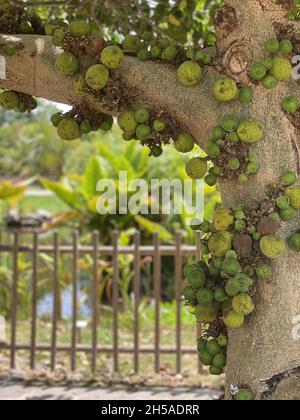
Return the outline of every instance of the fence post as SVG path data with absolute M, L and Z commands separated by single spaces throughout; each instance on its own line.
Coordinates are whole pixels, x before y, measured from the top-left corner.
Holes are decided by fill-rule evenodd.
M 31 336 L 31 340 L 30 363 L 30 367 L 33 371 L 35 368 L 35 364 L 36 342 L 36 335 L 37 313 L 37 297 L 38 275 L 38 266 L 39 240 L 39 236 L 37 232 L 34 232 L 33 237 L 33 262 L 32 285 L 32 317 Z
M 78 232 L 76 231 L 73 235 L 73 282 L 72 305 L 72 339 L 71 362 L 71 370 L 74 371 L 76 370 L 76 361 L 77 339 L 77 308 L 78 286 Z
M 175 267 L 175 273 L 176 295 L 176 373 L 181 373 L 181 356 L 182 358 L 181 349 L 181 344 L 182 316 L 182 283 L 182 236 L 181 232 L 176 232 L 176 244 Z
M 134 238 L 134 281 L 133 285 L 134 297 L 134 372 L 137 373 L 139 372 L 139 315 L 140 293 L 140 288 L 141 268 L 140 263 L 141 265 L 141 256 L 140 251 L 141 239 L 141 235 L 139 231 L 136 231 Z
M 154 243 L 154 288 L 155 310 L 155 372 L 158 373 L 160 372 L 160 311 L 161 289 L 161 254 L 159 233 L 155 232 L 153 237 Z
M 57 341 L 57 328 L 58 308 L 58 304 L 59 282 L 59 246 L 58 233 L 54 231 L 54 266 L 53 289 L 53 307 L 52 328 L 51 351 L 51 370 L 55 370 L 56 363 Z
M 119 232 L 114 230 L 113 237 L 113 337 L 114 359 L 114 370 L 116 373 L 119 369 L 119 339 L 118 335 L 119 331 L 118 330 L 119 326 L 118 319 L 119 291 L 119 264 L 118 260 L 119 252 L 119 246 L 118 242 L 119 238 Z
M 93 310 L 92 333 L 92 371 L 93 375 L 96 371 L 97 363 L 97 350 L 98 340 L 97 333 L 99 318 L 99 276 L 98 271 L 99 249 L 99 232 L 95 231 L 93 234 Z
M 11 332 L 11 343 L 10 362 L 10 366 L 12 370 L 16 367 L 15 361 L 16 351 L 16 344 L 17 322 L 17 310 L 18 288 L 18 267 L 19 245 L 19 232 L 15 230 L 14 234 L 13 251 L 13 274 L 12 297 L 12 309 Z
M 195 235 L 196 237 L 196 254 L 195 256 L 197 261 L 200 261 L 202 257 L 201 252 L 201 232 L 197 230 Z M 198 321 L 197 323 L 197 340 L 202 337 L 202 328 L 200 323 Z M 199 373 L 203 373 L 203 366 L 198 357 L 198 369 Z

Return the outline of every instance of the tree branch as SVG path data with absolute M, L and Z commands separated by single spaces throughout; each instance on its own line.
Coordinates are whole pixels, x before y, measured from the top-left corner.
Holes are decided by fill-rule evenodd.
M 220 106 L 212 94 L 212 90 L 216 75 L 216 71 L 211 67 L 204 69 L 205 74 L 199 86 L 192 88 L 186 88 L 179 83 L 176 78 L 176 70 L 173 66 L 152 61 L 142 62 L 132 57 L 126 57 L 123 64 L 116 74 L 134 94 L 132 105 L 143 105 L 156 110 L 165 110 L 180 123 L 182 127 L 192 133 L 200 142 L 207 138 L 209 130 L 217 121 Z M 60 53 L 60 49 L 53 47 L 50 37 L 29 35 L 0 35 L 0 44 L 20 44 L 24 47 L 13 57 L 6 57 L 6 80 L 0 80 L 0 87 L 18 91 L 60 103 L 71 104 L 82 103 L 82 97 L 78 97 L 73 89 L 73 78 L 66 78 L 55 71 L 54 65 L 56 56 Z M 109 111 L 87 97 L 85 98 L 94 109 L 116 115 L 118 110 Z

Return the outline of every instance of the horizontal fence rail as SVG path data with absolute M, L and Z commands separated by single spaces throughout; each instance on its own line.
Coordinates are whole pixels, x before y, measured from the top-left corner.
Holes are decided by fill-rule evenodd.
M 176 234 L 174 245 L 162 245 L 158 233 L 153 233 L 153 245 L 141 245 L 141 234 L 138 230 L 134 235 L 132 245 L 126 246 L 119 246 L 119 232 L 114 231 L 111 246 L 100 245 L 101 236 L 98 232 L 94 232 L 91 245 L 81 245 L 79 236 L 77 232 L 73 232 L 71 245 L 61 245 L 58 233 L 54 231 L 52 243 L 46 245 L 41 243 L 42 232 L 23 233 L 31 238 L 30 244 L 22 244 L 21 238 L 23 234 L 19 230 L 0 235 L 0 259 L 5 253 L 11 257 L 12 270 L 10 336 L 8 341 L 0 343 L 0 350 L 9 351 L 10 357 L 10 369 L 16 368 L 16 355 L 18 351 L 29 351 L 29 366 L 33 371 L 36 367 L 37 352 L 49 352 L 51 370 L 56 370 L 57 352 L 67 352 L 70 356 L 70 367 L 73 372 L 77 369 L 77 354 L 82 351 L 91 357 L 91 370 L 94 374 L 97 369 L 97 354 L 103 354 L 111 355 L 113 370 L 118 373 L 120 366 L 120 354 L 129 354 L 133 356 L 133 372 L 140 373 L 140 354 L 151 354 L 154 358 L 153 370 L 158 374 L 161 370 L 161 354 L 175 355 L 175 369 L 176 373 L 182 372 L 182 356 L 188 354 L 197 356 L 196 345 L 192 347 L 183 345 L 182 334 L 182 310 L 183 300 L 182 296 L 183 280 L 182 273 L 184 258 L 193 256 L 200 260 L 201 233 L 196 231 L 196 243 L 194 247 L 183 244 L 183 238 L 181 233 Z M 53 267 L 51 275 L 52 310 L 51 323 L 51 335 L 49 343 L 37 343 L 38 317 L 38 291 L 40 258 L 41 254 L 50 255 L 53 259 Z M 119 288 L 120 274 L 119 257 L 125 255 L 134 257 L 132 265 L 133 271 L 132 287 L 133 303 L 133 338 L 132 345 L 122 345 L 120 338 L 120 292 Z M 174 334 L 175 340 L 175 345 L 162 345 L 162 321 L 161 317 L 162 289 L 162 257 L 174 257 L 174 277 L 176 308 L 175 318 L 176 322 Z M 32 262 L 31 299 L 31 319 L 30 338 L 28 343 L 19 343 L 17 339 L 18 314 L 19 257 L 21 253 L 29 256 Z M 141 260 L 146 257 L 151 257 L 153 289 L 154 323 L 154 345 L 142 345 L 140 341 L 140 331 L 139 313 L 141 302 Z M 78 341 L 78 324 L 79 258 L 84 255 L 90 255 L 92 262 L 90 270 L 91 286 L 91 314 L 89 322 L 91 330 L 91 341 L 85 345 Z M 72 307 L 69 345 L 58 341 L 58 331 L 60 282 L 59 273 L 62 255 L 67 255 L 72 265 L 70 273 L 72 292 Z M 98 333 L 101 328 L 101 314 L 99 296 L 101 280 L 99 265 L 100 257 L 109 257 L 112 267 L 111 283 L 112 291 L 111 307 L 112 311 L 112 345 L 99 343 Z M 197 325 L 196 338 L 201 336 L 201 328 Z M 202 372 L 202 365 L 198 362 L 199 371 Z M 6 235 L 8 243 L 2 243 Z

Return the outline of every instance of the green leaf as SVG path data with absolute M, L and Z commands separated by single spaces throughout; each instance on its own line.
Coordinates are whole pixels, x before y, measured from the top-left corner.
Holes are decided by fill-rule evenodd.
M 96 193 L 96 188 L 99 181 L 104 178 L 107 174 L 103 164 L 101 164 L 101 159 L 97 156 L 93 156 L 90 160 L 87 165 L 83 178 L 82 185 L 83 192 L 86 197 L 89 198 L 93 197 Z
M 85 203 L 82 196 L 79 192 L 75 191 L 73 191 L 60 182 L 56 182 L 50 181 L 46 179 L 42 179 L 41 181 L 44 187 L 52 192 L 65 203 L 72 208 L 79 208 L 85 205 Z
M 169 231 L 159 224 L 151 221 L 140 215 L 135 215 L 134 217 L 140 228 L 152 234 L 156 232 L 160 233 L 159 234 L 159 237 L 166 242 L 171 243 L 173 243 L 174 239 L 172 234 Z

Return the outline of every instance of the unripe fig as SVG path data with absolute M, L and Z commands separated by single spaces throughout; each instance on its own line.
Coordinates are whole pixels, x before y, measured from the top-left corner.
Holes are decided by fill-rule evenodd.
M 92 130 L 92 128 L 88 120 L 84 120 L 80 125 L 80 132 L 83 134 L 89 134 Z
M 245 174 L 240 174 L 238 178 L 239 183 L 243 184 L 248 182 L 249 180 L 248 176 Z
M 135 35 L 127 35 L 124 40 L 122 44 L 122 46 L 123 50 L 136 52 L 140 50 L 141 48 L 141 42 L 139 37 Z
M 294 184 L 298 181 L 298 177 L 297 176 L 294 172 L 290 171 L 286 171 L 283 175 L 281 181 L 283 185 L 290 186 Z
M 235 398 L 235 400 L 240 401 L 248 401 L 253 400 L 253 394 L 247 389 L 240 389 L 236 395 Z
M 288 39 L 282 39 L 284 40 L 280 41 L 279 51 L 283 53 L 284 54 L 291 54 L 293 51 L 293 47 L 294 49 L 292 42 Z
M 145 61 L 149 59 L 150 55 L 148 51 L 149 50 L 143 49 L 141 49 L 137 54 L 137 58 L 141 61 Z
M 161 48 L 157 46 L 153 46 L 151 49 L 151 53 L 150 51 L 152 57 L 155 58 L 160 58 L 160 57 L 162 53 L 162 52 Z
M 135 134 L 136 130 L 138 124 L 135 119 L 135 113 L 132 111 L 124 111 L 118 118 L 118 124 L 121 129 L 126 133 L 131 134 Z
M 63 52 L 63 53 L 59 55 L 56 59 L 55 66 L 56 71 L 62 73 L 67 76 L 71 76 L 77 73 L 78 73 L 80 66 L 79 62 L 76 57 L 72 54 L 68 52 Z
M 137 127 L 136 131 L 136 135 L 139 140 L 145 140 L 151 137 L 152 133 L 151 127 L 145 124 L 139 124 Z
M 251 68 L 250 73 L 252 79 L 257 81 L 263 79 L 266 75 L 267 70 L 266 69 L 263 65 L 259 64 L 256 64 Z
M 192 300 L 196 298 L 196 293 L 195 289 L 191 288 L 193 287 L 188 286 L 183 289 L 183 293 L 185 300 L 189 300 L 188 301 Z
M 51 122 L 54 127 L 57 127 L 58 125 L 63 119 L 64 118 L 62 114 L 61 113 L 57 113 L 51 116 Z
M 225 256 L 226 252 L 232 248 L 233 234 L 227 231 L 224 231 L 213 234 L 209 241 L 208 245 L 211 253 L 214 257 L 218 257 L 221 258 Z
M 23 34 L 34 34 L 35 32 L 30 21 L 24 21 L 20 23 L 19 28 L 20 32 Z
M 84 21 L 73 21 L 75 22 L 71 22 L 69 26 L 70 35 L 77 38 L 90 35 L 90 24 Z
M 110 130 L 111 130 L 112 126 L 113 126 L 114 120 L 112 116 L 103 114 L 103 118 L 99 126 L 99 130 L 100 129 L 106 132 Z
M 261 81 L 261 85 L 266 89 L 272 89 L 277 86 L 278 82 L 275 77 L 271 75 L 266 75 Z
M 226 295 L 225 289 L 221 288 L 217 288 L 219 289 L 216 289 L 214 293 L 214 297 L 215 301 L 221 303 L 225 301 L 223 300 L 225 300 L 227 296 Z
M 14 56 L 17 52 L 17 50 L 16 46 L 12 45 L 6 45 L 2 47 L 1 50 L 3 53 L 5 55 L 9 57 L 10 57 Z
M 167 61 L 170 62 L 174 61 L 178 53 L 178 50 L 176 46 L 174 45 L 169 45 L 169 46 L 165 48 L 162 52 L 162 56 L 161 57 L 162 59 Z
M 230 209 L 226 209 L 220 208 L 215 210 L 213 220 L 213 226 L 215 230 L 220 231 L 225 231 L 230 229 L 234 222 L 234 218 L 232 213 Z
M 263 280 L 267 280 L 271 277 L 272 273 L 271 269 L 268 265 L 264 264 L 260 264 L 256 269 L 256 274 L 259 279 Z
M 166 126 L 165 122 L 163 120 L 159 120 L 157 119 L 155 120 L 154 120 L 153 124 L 153 128 L 155 132 L 160 132 L 165 130 Z
M 55 46 L 62 47 L 64 44 L 65 37 L 65 33 L 63 29 L 56 29 L 53 35 L 52 42 L 53 45 Z
M 57 127 L 57 130 L 58 134 L 62 139 L 67 140 L 75 140 L 81 137 L 81 134 L 79 126 L 77 122 L 72 118 L 66 117 L 68 118 L 63 118 L 59 123 Z
M 279 208 L 279 209 L 284 210 L 288 209 L 290 206 L 290 201 L 289 197 L 285 196 L 281 196 L 276 199 L 276 203 Z
M 135 117 L 136 121 L 140 124 L 144 124 L 148 122 L 150 117 L 150 115 L 149 111 L 145 108 L 138 108 L 135 113 Z
M 260 123 L 254 119 L 249 119 L 251 120 L 246 120 L 240 123 L 237 130 L 237 133 L 241 141 L 247 143 L 255 143 L 262 139 L 263 135 L 263 129 Z
M 221 334 L 218 338 L 218 340 L 217 340 L 220 347 L 227 347 L 228 345 L 228 341 L 229 341 L 227 336 L 223 334 Z
M 222 349 L 221 348 L 217 342 L 216 340 L 212 339 L 208 341 L 206 345 L 206 350 L 213 356 L 217 356 L 215 355 L 219 354 Z
M 196 157 L 192 159 L 186 164 L 186 171 L 188 176 L 193 179 L 203 179 L 207 171 L 207 161 L 199 157 Z
M 237 329 L 241 328 L 244 324 L 245 320 L 245 317 L 242 315 L 238 314 L 234 311 L 232 311 L 224 318 L 224 322 L 227 327 L 233 329 Z
M 290 221 L 296 218 L 298 213 L 297 210 L 292 207 L 289 207 L 289 208 L 281 210 L 280 211 L 280 216 L 283 221 Z
M 216 366 L 212 365 L 209 367 L 209 371 L 210 375 L 217 376 L 219 376 L 223 374 L 223 369 L 217 368 Z
M 203 366 L 210 366 L 212 364 L 214 356 L 213 356 L 205 349 L 203 350 L 201 350 L 199 354 L 199 358 Z
M 101 64 L 97 64 L 92 66 L 86 71 L 85 78 L 87 84 L 93 89 L 95 90 L 99 90 L 105 87 L 107 84 L 109 80 L 109 72 L 107 68 L 103 65 Z
M 109 69 L 117 69 L 121 65 L 124 58 L 124 54 L 122 50 L 119 47 L 115 46 L 109 46 L 105 48 L 104 48 L 101 54 L 101 62 Z
M 226 131 L 229 132 L 233 132 L 238 128 L 239 124 L 239 123 L 238 119 L 233 116 L 229 115 L 228 115 L 224 117 L 223 117 L 220 123 L 221 127 Z
M 224 354 L 222 353 L 220 353 L 216 355 L 213 360 L 213 365 L 215 368 L 224 369 L 226 365 L 226 358 Z
M 233 158 L 228 161 L 228 168 L 231 170 L 235 171 L 239 169 L 240 167 L 240 162 L 238 158 Z
M 18 107 L 19 102 L 19 98 L 16 92 L 10 91 L 5 91 L 1 93 L 0 94 L 0 106 L 5 110 L 13 110 Z
M 213 291 L 207 288 L 200 288 L 197 293 L 197 299 L 200 305 L 207 305 L 213 302 L 214 300 L 214 295 Z
M 230 258 L 225 258 L 225 259 L 222 264 L 222 269 L 226 274 L 230 276 L 234 276 L 239 273 L 242 271 L 240 270 L 242 270 L 240 265 L 236 258 L 232 257 L 228 257 Z
M 267 258 L 274 259 L 278 257 L 283 253 L 284 253 L 286 248 L 284 240 L 282 240 L 279 236 L 275 235 L 266 235 L 261 238 L 260 243 L 260 248 L 262 252 Z
M 210 140 L 209 141 L 205 143 L 205 146 L 207 154 L 210 158 L 216 158 L 220 156 L 221 152 L 220 147 L 214 142 Z
M 188 133 L 182 133 L 177 136 L 174 144 L 176 149 L 176 150 L 182 153 L 187 153 L 192 151 L 194 147 L 195 141 L 194 137 Z
M 221 126 L 216 126 L 214 127 L 213 127 L 212 131 L 212 135 L 211 139 L 215 141 L 220 140 L 218 139 L 223 139 L 223 130 Z
M 283 110 L 284 111 L 288 113 L 294 113 L 298 110 L 299 106 L 299 102 L 297 98 L 294 96 L 290 96 L 286 98 L 281 102 L 281 106 Z
M 239 100 L 244 103 L 248 103 L 252 101 L 254 92 L 253 93 L 253 89 L 250 87 L 242 87 L 239 91 Z
M 235 81 L 231 79 L 226 76 L 221 76 L 217 81 L 214 86 L 214 94 L 217 99 L 221 101 L 226 102 L 234 100 L 239 92 Z
M 272 38 L 267 40 L 264 45 L 266 51 L 270 53 L 275 53 L 279 51 L 280 45 L 279 41 L 275 38 Z
M 252 298 L 247 294 L 239 294 L 233 298 L 232 305 L 233 309 L 237 314 L 246 316 L 251 314 L 254 311 L 255 307 Z
M 298 233 L 294 233 L 296 234 L 292 234 L 288 239 L 288 244 L 291 249 L 297 252 L 300 252 L 300 234 Z
M 182 84 L 189 87 L 194 86 L 200 82 L 202 75 L 202 70 L 200 66 L 196 63 L 192 61 L 186 61 L 178 68 L 177 73 L 177 77 L 181 84 Z
M 290 61 L 285 58 L 280 56 L 276 56 L 273 61 L 273 65 L 271 71 L 270 69 L 270 74 L 275 77 L 276 80 L 281 81 L 285 81 L 289 79 L 291 77 L 292 73 L 292 66 L 290 62 Z
M 291 186 L 286 190 L 285 195 L 290 198 L 291 205 L 294 209 L 299 210 L 300 208 L 300 187 L 298 186 Z
M 259 64 L 264 66 L 268 72 L 272 67 L 273 65 L 273 59 L 271 57 L 265 56 L 266 57 L 262 57 Z
M 199 305 L 195 307 L 195 315 L 198 322 L 205 323 L 213 323 L 217 318 L 218 312 L 216 308 L 214 307 L 207 307 Z M 210 357 L 213 358 L 213 356 Z

